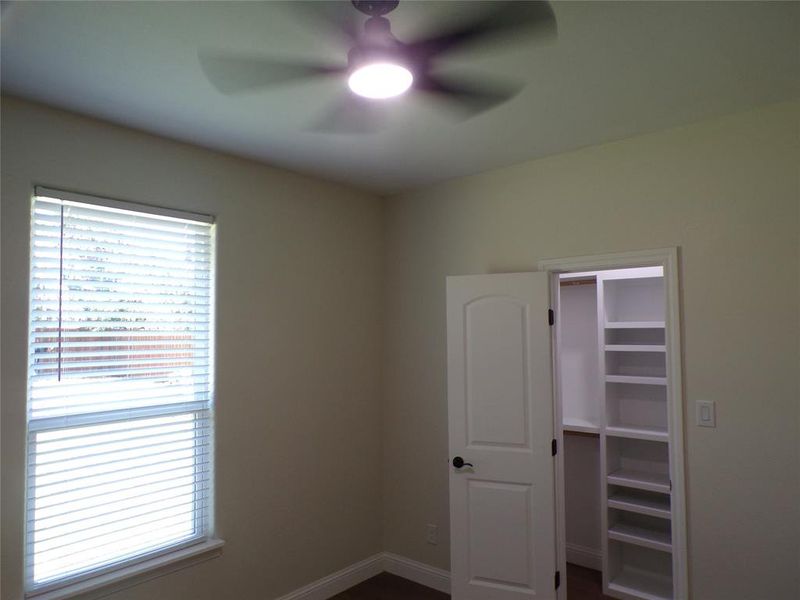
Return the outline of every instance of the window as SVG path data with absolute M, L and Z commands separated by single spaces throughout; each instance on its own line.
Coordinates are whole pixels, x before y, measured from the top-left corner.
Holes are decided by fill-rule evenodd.
M 126 568 L 208 540 L 212 532 L 213 464 L 213 291 L 214 226 L 209 218 L 37 188 L 32 213 L 27 433 L 26 588 L 32 595 Z

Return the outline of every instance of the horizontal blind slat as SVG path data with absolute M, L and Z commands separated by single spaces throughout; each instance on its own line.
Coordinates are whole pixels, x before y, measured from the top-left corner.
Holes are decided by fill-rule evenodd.
M 205 501 L 196 499 L 193 487 L 185 486 L 178 495 L 168 500 L 152 499 L 135 507 L 131 507 L 45 528 L 34 529 L 32 538 L 27 543 L 33 552 L 33 546 L 38 546 L 38 552 L 48 552 L 59 548 L 70 547 L 77 543 L 84 542 L 102 535 L 127 530 L 131 521 L 136 521 L 136 525 L 148 523 L 150 518 L 161 513 L 175 513 L 200 512 L 205 506 Z
M 36 465 L 34 476 L 38 489 L 47 488 L 51 486 L 80 484 L 89 486 L 93 482 L 108 481 L 108 474 L 115 474 L 126 469 L 148 466 L 152 463 L 164 464 L 185 459 L 191 459 L 196 455 L 205 453 L 211 444 L 190 439 L 167 442 L 121 451 L 111 452 L 106 456 L 89 456 L 61 461 L 54 461 L 40 468 Z
M 153 443 L 152 438 L 162 439 L 162 436 L 185 435 L 195 435 L 195 431 L 202 434 L 204 430 L 193 423 L 187 423 L 178 425 L 163 426 L 149 430 L 144 435 L 138 435 L 139 431 L 134 435 L 128 436 L 124 442 L 120 442 L 113 434 L 100 435 L 96 434 L 81 443 L 71 440 L 66 444 L 61 445 L 45 442 L 37 444 L 40 449 L 43 445 L 45 450 L 35 450 L 30 452 L 28 465 L 35 465 L 50 464 L 48 457 L 73 450 L 80 450 L 87 454 L 97 451 L 109 452 L 108 445 L 123 445 L 127 448 L 136 448 L 133 443 L 141 444 L 146 440 L 148 445 Z
M 150 550 L 158 550 L 167 543 L 175 542 L 192 537 L 196 537 L 186 524 L 180 524 L 167 527 L 156 528 L 155 533 L 149 531 L 143 532 L 134 530 L 124 537 L 124 541 L 115 540 L 102 544 L 92 544 L 89 548 L 77 555 L 73 552 L 65 553 L 59 560 L 47 559 L 39 560 L 53 570 L 58 569 L 57 574 L 61 576 L 74 572 L 84 571 L 87 567 L 102 566 Z M 35 570 L 38 556 L 34 553 L 30 556 Z M 42 575 L 43 582 L 54 577 Z M 115 556 L 115 560 L 109 560 L 109 556 L 112 551 L 111 556 Z
M 144 458 L 157 459 L 152 464 L 133 459 L 117 461 L 113 466 L 100 462 L 93 465 L 95 468 L 76 469 L 72 477 L 46 479 L 46 475 L 33 479 L 31 490 L 37 500 L 51 497 L 60 494 L 65 494 L 79 491 L 84 492 L 94 487 L 105 486 L 109 489 L 114 488 L 115 484 L 132 478 L 167 472 L 173 472 L 194 464 L 196 456 L 206 456 L 210 450 L 210 444 L 204 444 L 193 453 L 175 451 L 155 452 Z M 163 467 L 160 471 L 153 470 L 153 464 Z M 42 483 L 37 483 L 35 479 L 41 479 Z
M 171 398 L 179 396 L 193 397 L 200 393 L 208 393 L 209 373 L 199 372 L 192 376 L 182 378 L 175 383 L 158 380 L 158 389 L 154 389 L 153 381 L 145 378 L 130 380 L 126 386 L 116 385 L 113 393 L 117 400 L 140 400 L 145 401 L 158 397 Z M 48 381 L 40 380 L 32 391 L 32 400 L 43 406 L 50 402 L 60 401 L 64 394 L 70 392 L 63 390 L 68 385 L 62 386 L 54 385 L 48 386 Z M 107 386 L 102 384 L 92 385 L 78 380 L 80 387 L 81 402 L 87 402 L 98 396 L 105 396 L 109 394 Z
M 116 399 L 105 402 L 101 401 L 89 402 L 79 405 L 71 405 L 69 414 L 64 415 L 64 406 L 57 403 L 37 407 L 31 411 L 32 419 L 31 431 L 46 431 L 80 426 L 84 426 L 88 423 L 110 422 L 118 420 L 115 414 L 137 413 L 154 415 L 159 414 L 171 414 L 182 412 L 194 405 L 200 404 L 207 405 L 211 400 L 207 391 L 195 392 L 192 396 L 186 395 L 178 395 L 165 397 L 162 403 L 156 398 L 148 397 L 129 400 L 125 399 Z M 99 418 L 92 418 L 97 414 L 102 416 Z
M 35 308 L 31 309 L 31 320 L 37 328 L 49 325 L 54 328 L 59 326 L 59 312 L 61 317 L 62 329 L 67 329 L 71 324 L 86 325 L 99 325 L 111 323 L 121 325 L 126 324 L 137 326 L 140 330 L 148 328 L 152 324 L 181 324 L 186 323 L 206 325 L 209 315 L 208 305 L 176 305 L 172 307 L 163 304 L 160 310 L 142 310 L 139 306 L 123 307 L 119 310 L 104 306 L 98 306 L 90 312 L 82 310 L 68 302 L 64 302 L 61 310 L 54 306 L 49 310 L 43 310 Z
M 56 262 L 52 267 L 48 264 L 37 269 L 31 292 L 31 299 L 38 302 L 57 301 L 61 296 L 73 301 L 104 301 L 107 297 L 119 301 L 131 298 L 142 300 L 146 299 L 153 303 L 161 299 L 171 300 L 184 299 L 194 302 L 208 302 L 210 281 L 204 277 L 187 276 L 185 271 L 170 273 L 162 269 L 159 275 L 145 275 L 146 269 L 139 269 L 139 273 L 134 274 L 117 271 L 77 271 L 62 272 Z
M 76 362 L 97 360 L 112 360 L 172 357 L 181 358 L 192 357 L 196 360 L 209 358 L 208 346 L 196 347 L 191 344 L 191 340 L 183 344 L 155 345 L 151 342 L 149 346 L 130 347 L 118 346 L 110 347 L 106 345 L 86 346 L 73 346 L 67 349 L 61 348 L 62 360 Z M 35 354 L 35 364 L 46 364 L 53 361 L 57 361 L 59 357 L 59 347 L 41 347 Z
M 162 235 L 179 237 L 184 236 L 190 237 L 195 236 L 205 237 L 207 226 L 203 224 L 191 225 L 185 222 L 174 223 L 164 220 L 155 219 L 145 216 L 136 216 L 113 214 L 103 210 L 88 209 L 64 205 L 64 220 L 65 228 L 86 229 L 92 230 L 127 231 L 155 237 Z
M 195 296 L 191 297 L 177 294 L 171 296 L 163 294 L 149 297 L 143 297 L 133 293 L 127 294 L 101 293 L 95 294 L 91 298 L 85 294 L 70 292 L 63 292 L 59 298 L 59 292 L 55 292 L 49 297 L 32 297 L 32 309 L 43 311 L 51 310 L 74 311 L 85 311 L 92 309 L 107 311 L 113 308 L 117 311 L 135 308 L 140 310 L 145 309 L 149 312 L 157 312 L 170 313 L 175 310 L 188 308 L 205 309 L 206 314 L 210 303 L 208 298 L 203 296 Z
M 176 486 L 183 478 L 192 477 L 196 485 L 207 478 L 207 471 L 199 471 L 191 475 L 187 474 L 186 468 L 192 466 L 185 458 L 168 463 L 159 463 L 162 469 L 157 471 L 144 467 L 138 467 L 120 471 L 123 476 L 115 480 L 111 480 L 64 491 L 55 490 L 49 493 L 45 490 L 41 495 L 35 496 L 36 504 L 34 512 L 59 506 L 65 511 L 81 508 L 89 505 L 96 497 L 101 505 L 103 499 L 110 500 L 121 495 L 128 497 L 138 497 L 149 486 L 165 483 Z
M 94 477 L 106 474 L 98 467 L 103 467 L 104 471 L 112 472 L 115 466 L 130 463 L 137 465 L 148 459 L 172 456 L 181 457 L 208 446 L 208 442 L 197 440 L 194 433 L 190 431 L 190 436 L 175 434 L 163 434 L 151 437 L 150 443 L 121 448 L 117 450 L 106 450 L 103 456 L 98 456 L 94 453 L 78 456 L 71 456 L 44 462 L 35 462 L 32 466 L 35 470 L 35 476 L 42 486 L 57 482 L 72 481 L 84 473 Z
M 138 263 L 142 262 L 167 265 L 181 265 L 185 264 L 201 266 L 207 265 L 210 259 L 210 253 L 208 247 L 195 247 L 179 250 L 129 244 L 109 243 L 103 243 L 99 240 L 91 240 L 71 237 L 67 234 L 57 245 L 53 238 L 36 238 L 33 243 L 32 252 L 34 258 L 46 261 L 50 259 L 73 261 L 77 264 L 84 261 L 89 261 L 102 264 L 113 259 L 124 259 L 133 263 Z
M 73 434 L 78 438 L 88 428 L 94 431 L 114 425 L 118 431 L 126 431 L 125 425 L 136 419 L 183 417 L 199 411 L 208 411 L 211 400 L 206 394 L 194 396 L 197 400 L 158 405 L 138 406 L 125 406 L 91 414 L 77 413 L 53 417 L 29 419 L 28 431 L 44 437 L 49 441 L 62 434 Z
M 97 292 L 73 291 L 60 292 L 57 288 L 46 293 L 34 294 L 31 298 L 32 308 L 38 308 L 47 309 L 58 308 L 59 302 L 66 302 L 90 307 L 99 306 L 119 305 L 119 308 L 127 308 L 132 302 L 139 306 L 156 309 L 160 307 L 180 306 L 181 305 L 206 307 L 210 304 L 207 295 L 188 294 L 176 293 L 171 294 L 159 293 L 140 293 L 136 291 L 111 293 L 106 291 Z
M 206 302 L 208 298 L 208 285 L 199 286 L 191 285 L 177 285 L 173 282 L 165 282 L 157 283 L 148 278 L 139 283 L 130 278 L 126 278 L 124 282 L 118 281 L 114 282 L 114 291 L 109 290 L 108 282 L 71 279 L 66 279 L 69 283 L 68 290 L 61 292 L 61 279 L 53 277 L 37 279 L 30 297 L 35 301 L 58 300 L 59 294 L 64 293 L 73 299 L 103 298 L 110 294 L 120 298 L 131 297 L 143 297 L 152 301 L 162 298 L 168 299 L 178 297 Z M 203 279 L 198 281 L 208 281 Z
M 101 282 L 112 284 L 124 277 L 126 281 L 137 280 L 168 285 L 173 284 L 177 286 L 200 286 L 207 285 L 211 281 L 202 273 L 187 274 L 184 269 L 162 269 L 157 272 L 150 272 L 144 268 L 119 264 L 104 266 L 103 270 L 98 270 L 97 265 L 89 264 L 75 266 L 67 272 L 62 272 L 57 261 L 46 261 L 39 259 L 44 264 L 40 266 L 36 264 L 36 257 L 34 257 L 34 281 L 41 279 L 49 281 L 54 280 L 62 280 L 66 283 L 95 282 Z
M 133 347 L 153 345 L 157 342 L 164 344 L 172 343 L 177 344 L 193 343 L 198 344 L 202 343 L 207 345 L 209 340 L 208 332 L 204 337 L 194 333 L 189 339 L 184 332 L 179 335 L 176 331 L 171 335 L 164 335 L 163 329 L 154 333 L 149 333 L 145 331 L 138 331 L 126 332 L 122 331 L 72 332 L 52 332 L 48 334 L 41 333 L 31 338 L 31 343 L 35 349 L 49 347 L 58 342 L 65 348 L 92 348 L 98 346 L 110 346 Z
M 160 235 L 156 236 L 146 236 L 141 231 L 137 232 L 110 228 L 97 227 L 89 229 L 80 229 L 72 228 L 69 233 L 71 239 L 77 241 L 94 241 L 119 246 L 133 246 L 145 248 L 162 248 L 166 250 L 187 250 L 197 252 L 210 252 L 211 245 L 205 236 L 190 238 L 185 235 L 171 236 Z M 43 246 L 57 242 L 61 237 L 61 227 L 59 218 L 51 215 L 35 215 L 33 223 L 37 233 L 36 239 L 40 241 Z
M 208 354 L 204 352 L 195 352 L 192 348 L 184 350 L 175 350 L 168 352 L 153 350 L 125 353 L 106 353 L 102 351 L 87 353 L 62 353 L 60 360 L 57 352 L 51 353 L 40 353 L 34 363 L 35 368 L 47 369 L 53 367 L 57 369 L 60 365 L 63 369 L 85 367 L 97 367 L 134 368 L 143 366 L 147 363 L 158 364 L 173 363 L 177 365 L 188 366 L 193 365 L 196 360 L 208 358 Z
M 133 486 L 121 487 L 106 495 L 83 498 L 76 498 L 65 504 L 47 504 L 28 511 L 28 519 L 34 519 L 38 523 L 40 518 L 48 522 L 68 519 L 75 515 L 95 515 L 101 513 L 111 506 L 113 510 L 140 504 L 142 496 L 140 489 L 146 489 L 151 494 L 163 494 L 172 490 L 181 489 L 187 485 L 193 485 L 197 494 L 204 493 L 211 489 L 212 478 L 207 476 L 194 480 L 190 474 L 168 478 L 165 474 L 161 479 L 149 481 L 141 486 Z M 34 523 L 29 523 L 29 529 L 35 527 Z
M 134 361 L 146 359 L 167 358 L 184 359 L 188 358 L 199 359 L 209 358 L 208 348 L 196 348 L 190 345 L 184 348 L 172 346 L 167 347 L 135 348 L 128 348 L 110 349 L 104 346 L 88 350 L 84 348 L 74 348 L 70 351 L 66 351 L 62 348 L 63 361 L 74 363 L 102 360 L 113 362 L 128 359 Z M 52 362 L 58 362 L 59 356 L 58 347 L 35 353 L 35 365 L 46 365 Z

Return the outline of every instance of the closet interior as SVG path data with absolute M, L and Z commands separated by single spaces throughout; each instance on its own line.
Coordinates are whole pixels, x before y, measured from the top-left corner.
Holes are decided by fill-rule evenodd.
M 673 516 L 670 458 L 670 446 L 676 434 L 669 427 L 668 347 L 665 332 L 665 287 L 662 267 L 560 274 L 558 364 L 564 456 L 563 463 L 565 530 L 567 562 L 602 571 L 603 592 L 612 598 L 662 600 L 673 599 Z

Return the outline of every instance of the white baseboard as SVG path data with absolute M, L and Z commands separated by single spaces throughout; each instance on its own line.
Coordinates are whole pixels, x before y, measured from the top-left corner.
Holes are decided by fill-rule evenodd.
M 329 575 L 279 598 L 275 600 L 326 600 L 384 571 L 384 559 L 383 552 L 375 555 Z
M 602 553 L 598 550 L 574 544 L 566 544 L 566 554 L 567 562 L 580 566 L 600 571 L 602 570 Z
M 384 570 L 393 574 L 445 593 L 450 593 L 450 572 L 404 557 L 390 553 L 384 553 Z
M 275 600 L 326 600 L 384 571 L 385 571 L 448 594 L 450 590 L 450 575 L 447 571 L 391 553 L 379 553 L 309 584 Z

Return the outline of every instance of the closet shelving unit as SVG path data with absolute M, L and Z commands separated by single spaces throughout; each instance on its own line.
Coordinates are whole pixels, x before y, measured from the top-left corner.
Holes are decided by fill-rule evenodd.
M 597 386 L 586 395 L 586 402 L 596 404 L 597 409 L 570 407 L 562 405 L 563 431 L 597 432 L 600 456 L 601 532 L 604 594 L 627 600 L 673 600 L 672 487 L 670 476 L 670 433 L 669 429 L 667 347 L 665 324 L 665 293 L 662 267 L 649 267 L 562 275 L 562 281 L 592 278 L 596 292 L 597 362 Z
M 667 393 L 667 378 L 665 328 L 665 298 L 663 268 L 654 268 L 599 272 L 597 277 L 599 337 L 604 345 L 600 353 L 604 383 L 605 420 L 601 440 L 601 468 L 606 480 L 601 495 L 604 501 L 604 584 L 609 595 L 648 600 L 672 599 L 672 544 Z

